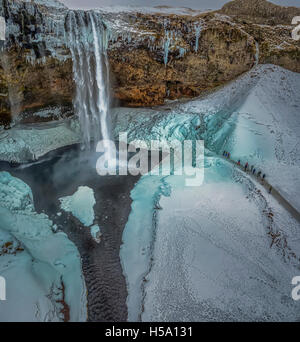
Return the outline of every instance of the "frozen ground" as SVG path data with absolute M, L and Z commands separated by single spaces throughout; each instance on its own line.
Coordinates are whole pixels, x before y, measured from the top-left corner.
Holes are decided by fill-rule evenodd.
M 4 130 L 0 128 L 0 160 L 5 161 L 19 163 L 23 163 L 35 161 L 49 152 L 57 149 L 63 147 L 79 143 L 81 139 L 80 129 L 78 121 L 74 119 L 69 119 L 64 121 L 39 124 L 34 124 L 18 125 L 8 130 Z
M 128 321 L 136 321 L 139 317 L 141 310 L 142 297 L 141 286 L 143 282 L 143 278 L 149 266 L 149 261 L 151 254 L 153 235 L 153 208 L 158 202 L 161 192 L 166 190 L 163 180 L 159 177 L 146 177 L 142 178 L 133 189 L 131 193 L 131 197 L 133 201 L 130 215 L 123 233 L 123 244 L 120 251 L 120 256 L 123 269 L 127 281 L 128 297 L 127 301 L 128 309 Z
M 80 257 L 77 249 L 63 232 L 54 233 L 55 227 L 45 214 L 37 214 L 34 209 L 32 193 L 29 187 L 19 179 L 12 177 L 8 172 L 0 172 L 0 274 L 6 279 L 7 293 L 7 300 L 1 302 L 0 321 L 55 321 L 67 319 L 74 321 L 86 321 L 86 294 L 85 285 L 82 275 Z
M 176 189 L 169 198 L 163 197 L 160 204 L 163 209 L 159 212 L 156 234 L 152 269 L 146 279 L 143 320 L 184 321 L 254 321 L 280 321 L 299 320 L 300 310 L 297 302 L 291 299 L 291 280 L 298 271 L 296 264 L 299 260 L 285 261 L 276 247 L 270 248 L 270 238 L 267 234 L 268 221 L 264 212 L 266 208 L 263 199 L 251 188 L 230 181 L 213 179 L 217 176 L 207 171 L 208 182 L 199 189 Z M 300 238 L 299 225 L 275 204 L 275 216 L 274 225 L 281 225 L 276 219 L 278 215 L 288 224 L 288 228 L 282 227 L 285 233 L 293 232 L 291 239 L 298 239 L 297 257 L 300 256 Z
M 61 209 L 67 212 L 69 212 L 81 222 L 85 226 L 89 228 L 91 235 L 96 242 L 100 244 L 101 237 L 101 233 L 100 228 L 97 224 L 93 225 L 95 218 L 94 207 L 96 202 L 93 189 L 92 189 L 87 186 L 79 186 L 76 192 L 72 195 L 59 198 L 60 204 Z
M 300 202 L 299 198 L 300 184 L 300 75 L 275 66 L 271 66 L 265 69 L 256 85 L 251 90 L 247 98 L 237 112 L 232 116 L 230 120 L 233 130 L 231 134 L 225 139 L 224 149 L 231 151 L 232 156 L 236 160 L 240 158 L 243 163 L 247 161 L 266 173 L 269 182 L 287 199 L 300 211 Z
M 80 186 L 76 192 L 72 196 L 68 196 L 60 198 L 61 206 L 62 209 L 67 212 L 70 212 L 77 218 L 86 226 L 91 226 L 94 221 L 94 210 L 93 208 L 96 202 L 95 199 L 93 189 L 86 186 Z
M 271 321 L 298 320 L 300 316 L 299 304 L 291 299 L 291 279 L 297 274 L 300 254 L 300 228 L 298 223 L 261 189 L 256 187 L 250 180 L 224 161 L 214 157 L 206 157 L 205 184 L 200 187 L 185 187 L 182 177 L 170 176 L 163 179 L 151 176 L 144 176 L 132 192 L 133 203 L 132 211 L 124 232 L 121 256 L 127 278 L 129 294 L 128 298 L 129 320 L 162 321 L 264 320 Z M 269 213 L 275 216 L 271 219 Z

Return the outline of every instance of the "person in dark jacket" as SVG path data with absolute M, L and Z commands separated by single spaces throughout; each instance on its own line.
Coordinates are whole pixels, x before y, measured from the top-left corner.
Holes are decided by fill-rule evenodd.
M 247 172 L 248 166 L 249 165 L 247 161 L 244 168 L 245 172 L 246 170 Z
M 252 172 L 253 174 L 254 175 L 255 175 L 256 169 L 254 167 Z
M 260 177 L 261 176 L 261 172 L 260 170 L 257 174 L 257 177 Z

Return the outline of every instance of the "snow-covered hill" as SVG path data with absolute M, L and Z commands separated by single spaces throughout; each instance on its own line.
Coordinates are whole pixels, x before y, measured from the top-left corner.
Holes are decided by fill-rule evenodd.
M 203 139 L 207 149 L 222 154 L 223 150 L 231 152 L 232 159 L 239 160 L 243 163 L 247 161 L 266 174 L 268 180 L 296 207 L 300 210 L 300 201 L 298 195 L 300 188 L 300 74 L 291 72 L 280 67 L 272 65 L 258 65 L 250 71 L 224 87 L 202 98 L 187 102 L 150 110 L 122 109 L 116 111 L 114 120 L 116 125 L 115 136 L 120 131 L 127 131 L 130 139 L 156 139 L 163 138 L 168 140 L 177 139 Z
M 251 89 L 246 98 L 236 113 L 229 119 L 232 126 L 232 132 L 226 137 L 223 148 L 231 152 L 233 158 L 255 165 L 256 169 L 266 173 L 270 183 L 300 211 L 300 201 L 299 197 L 300 185 L 300 75 L 275 66 L 267 66 L 260 71 L 258 82 Z
M 232 320 L 269 321 L 297 320 L 300 313 L 299 305 L 291 297 L 291 279 L 297 275 L 300 259 L 300 224 L 259 184 L 208 150 L 221 155 L 224 149 L 231 152 L 232 158 L 253 164 L 267 174 L 267 179 L 296 206 L 300 204 L 296 194 L 300 184 L 299 172 L 300 75 L 271 65 L 260 66 L 219 90 L 203 98 L 182 104 L 171 105 L 165 110 L 145 110 L 139 117 L 131 109 L 128 122 L 125 112 L 119 114 L 116 120 L 121 131 L 128 125 L 130 139 L 146 137 L 150 139 L 171 139 L 203 138 L 207 149 L 205 161 L 205 180 L 203 186 L 196 188 L 186 188 L 181 177 L 166 177 L 144 176 L 132 191 L 132 211 L 123 234 L 123 245 L 120 253 L 129 291 L 128 302 L 129 320 L 162 321 Z

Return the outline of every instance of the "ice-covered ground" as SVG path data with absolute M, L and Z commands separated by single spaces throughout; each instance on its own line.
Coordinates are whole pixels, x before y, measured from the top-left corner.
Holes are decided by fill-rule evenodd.
M 0 160 L 5 161 L 19 163 L 24 163 L 34 161 L 45 155 L 49 152 L 57 149 L 63 147 L 79 143 L 81 142 L 80 126 L 76 119 L 70 119 L 62 121 L 39 124 L 34 124 L 18 125 L 8 130 L 4 130 L 0 128 Z
M 151 251 L 153 236 L 153 208 L 158 201 L 161 193 L 166 191 L 164 181 L 159 177 L 151 177 L 145 176 L 137 184 L 131 192 L 131 197 L 133 201 L 132 208 L 129 218 L 123 233 L 123 244 L 120 251 L 120 256 L 124 273 L 127 281 L 128 297 L 127 303 L 128 307 L 128 317 L 129 321 L 136 321 L 141 311 L 142 296 L 141 285 L 143 282 L 143 278 L 149 266 L 149 261 L 151 257 Z
M 7 301 L 0 301 L 0 321 L 56 321 L 66 319 L 73 321 L 85 321 L 87 316 L 86 309 L 86 294 L 85 283 L 81 271 L 81 264 L 79 252 L 73 243 L 61 232 L 54 233 L 55 228 L 53 224 L 45 214 L 37 214 L 34 209 L 32 193 L 30 189 L 25 183 L 6 172 L 0 172 L 0 275 L 6 279 Z
M 95 219 L 94 206 L 96 202 L 93 189 L 92 189 L 87 186 L 80 186 L 74 194 L 70 196 L 66 196 L 59 199 L 61 203 L 60 206 L 64 211 L 69 212 L 81 222 L 85 226 L 90 228 L 90 232 L 94 240 L 99 243 L 101 239 L 101 233 L 100 228 L 97 224 L 93 225 Z
M 182 176 L 172 176 L 161 178 L 153 176 L 144 176 L 132 191 L 133 204 L 131 213 L 124 232 L 121 257 L 129 291 L 128 302 L 129 320 L 161 321 L 262 320 L 282 321 L 299 319 L 300 311 L 298 303 L 291 298 L 291 281 L 298 271 L 300 252 L 300 225 L 261 188 L 254 185 L 252 181 L 221 159 L 211 156 L 206 158 L 205 181 L 201 187 L 185 187 Z
M 87 226 L 91 226 L 94 221 L 94 210 L 93 208 L 96 202 L 95 199 L 93 189 L 86 186 L 80 186 L 76 192 L 72 196 L 68 196 L 60 198 L 61 206 L 62 209 L 67 212 L 71 212 L 73 216 L 74 216 L 80 220 L 83 225 Z
M 300 211 L 300 201 L 299 197 L 300 187 L 300 80 L 300 74 L 290 72 L 279 67 L 269 66 L 261 75 L 257 83 L 251 90 L 243 104 L 231 118 L 230 121 L 233 131 L 225 140 L 224 149 L 231 151 L 232 157 L 254 165 L 259 169 L 266 173 L 269 182 L 287 199 Z
M 49 7 L 54 7 L 60 9 L 65 9 L 66 7 L 63 3 L 63 1 L 53 0 L 21 0 L 24 2 L 33 2 L 37 4 L 42 5 Z

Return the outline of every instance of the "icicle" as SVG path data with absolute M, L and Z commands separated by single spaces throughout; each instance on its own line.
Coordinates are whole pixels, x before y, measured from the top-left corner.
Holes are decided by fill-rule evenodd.
M 195 52 L 198 52 L 199 46 L 199 40 L 202 28 L 202 25 L 200 24 L 196 24 L 198 25 L 195 25 L 196 38 L 195 45 Z
M 255 42 L 256 49 L 255 58 L 255 65 L 258 65 L 259 61 L 260 50 L 259 49 L 259 44 L 256 40 Z
M 184 57 L 184 56 L 186 53 L 186 49 L 181 47 L 179 47 L 179 56 L 180 58 Z
M 166 66 L 168 62 L 169 48 L 171 43 L 172 33 L 172 32 L 166 30 L 165 32 L 164 45 L 164 62 L 165 66 Z

